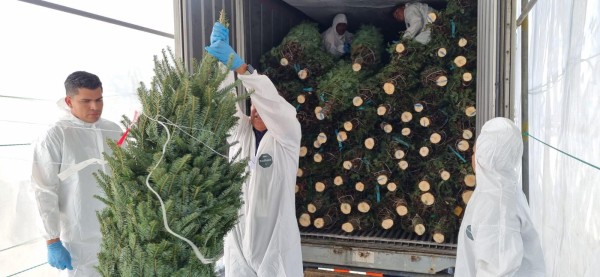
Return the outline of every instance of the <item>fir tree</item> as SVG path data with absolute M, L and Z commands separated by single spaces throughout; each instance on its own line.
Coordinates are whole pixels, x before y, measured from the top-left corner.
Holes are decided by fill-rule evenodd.
M 170 230 L 192 241 L 207 259 L 218 258 L 222 252 L 224 235 L 235 225 L 241 202 L 241 185 L 244 180 L 244 162 L 234 163 L 227 158 L 229 145 L 226 140 L 229 130 L 236 124 L 235 105 L 238 98 L 229 91 L 237 84 L 219 88 L 226 75 L 215 58 L 206 54 L 200 64 L 194 62 L 193 72 L 189 72 L 180 60 L 174 57 L 170 50 L 163 52 L 162 59 L 155 58 L 155 74 L 150 87 L 141 84 L 138 90 L 138 96 L 142 104 L 142 115 L 132 128 L 125 146 L 110 145 L 114 154 L 105 157 L 112 171 L 112 175 L 100 174 L 96 176 L 106 195 L 98 198 L 108 206 L 98 214 L 103 236 L 98 269 L 103 276 L 214 276 L 214 266 L 200 261 L 187 243 L 168 232 L 163 224 L 161 204 L 149 186 L 163 199 Z M 125 117 L 122 124 L 129 126 L 132 122 Z

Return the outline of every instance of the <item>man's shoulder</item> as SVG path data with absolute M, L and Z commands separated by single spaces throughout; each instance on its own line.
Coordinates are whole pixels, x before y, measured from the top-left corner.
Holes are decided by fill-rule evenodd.
M 112 130 L 121 130 L 121 127 L 116 123 L 110 120 L 102 118 L 100 118 L 99 123 L 101 125 L 105 128 L 109 128 Z
M 423 3 L 419 2 L 409 2 L 411 3 L 406 3 L 405 8 L 408 9 L 423 9 L 421 8 L 427 9 L 431 9 L 428 4 Z

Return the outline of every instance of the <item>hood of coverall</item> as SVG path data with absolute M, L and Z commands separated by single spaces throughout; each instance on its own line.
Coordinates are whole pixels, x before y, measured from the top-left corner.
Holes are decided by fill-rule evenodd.
M 520 180 L 523 149 L 523 143 L 521 133 L 517 127 L 511 120 L 499 117 L 487 121 L 482 128 L 481 132 L 477 139 L 475 155 L 477 186 L 479 190 L 484 191 L 501 189 L 514 191 L 521 188 Z
M 334 17 L 332 25 L 333 30 L 335 30 L 337 25 L 340 23 L 344 23 L 347 24 L 347 19 L 345 14 L 338 14 Z

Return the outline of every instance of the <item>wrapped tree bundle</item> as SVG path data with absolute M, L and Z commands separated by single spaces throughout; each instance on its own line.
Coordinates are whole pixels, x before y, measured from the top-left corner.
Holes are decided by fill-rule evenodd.
M 375 69 L 381 62 L 381 54 L 383 50 L 383 37 L 379 29 L 371 25 L 362 25 L 356 33 L 351 46 L 351 57 L 353 64 L 353 70 L 358 71 L 362 69 Z
M 354 97 L 358 95 L 361 84 L 366 79 L 364 74 L 360 72 L 354 72 L 351 64 L 341 59 L 336 66 L 324 76 L 319 81 L 317 92 L 320 102 L 320 106 L 324 108 L 321 112 L 324 118 L 336 118 L 338 114 L 342 113 L 352 106 Z
M 321 37 L 316 23 L 310 22 L 304 22 L 291 29 L 283 40 L 281 44 L 273 48 L 261 57 L 261 63 L 264 73 L 277 83 L 278 82 L 293 80 L 304 80 L 317 77 L 322 75 L 332 67 L 335 59 L 321 48 Z

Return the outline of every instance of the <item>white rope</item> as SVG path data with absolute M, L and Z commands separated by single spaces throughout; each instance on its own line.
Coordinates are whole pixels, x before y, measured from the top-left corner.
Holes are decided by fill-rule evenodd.
M 160 203 L 163 217 L 163 222 L 166 230 L 174 236 L 186 242 L 193 250 L 196 256 L 203 264 L 207 264 L 216 262 L 222 255 L 221 252 L 216 258 L 206 259 L 195 244 L 188 239 L 176 233 L 171 230 L 168 224 L 167 216 L 165 206 L 163 201 L 159 194 L 149 185 L 149 180 L 153 172 L 158 166 L 161 162 L 164 157 L 166 150 L 166 148 L 170 140 L 170 132 L 167 126 L 162 122 L 152 118 L 146 117 L 162 125 L 165 129 L 167 133 L 167 139 L 162 149 L 162 155 L 158 161 L 150 171 L 146 179 L 146 186 L 155 194 L 158 199 Z
M 162 117 L 169 122 L 168 124 L 178 129 L 185 134 L 189 136 L 211 150 L 211 151 L 220 156 L 226 159 L 228 159 L 228 157 L 218 152 L 209 146 L 205 143 L 201 141 L 185 131 L 180 127 L 183 127 L 188 128 L 194 130 L 206 131 L 214 134 L 213 132 L 209 130 L 197 129 L 183 126 L 175 124 L 170 121 L 166 118 Z

